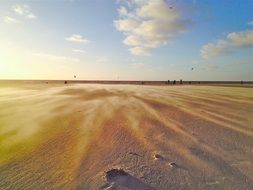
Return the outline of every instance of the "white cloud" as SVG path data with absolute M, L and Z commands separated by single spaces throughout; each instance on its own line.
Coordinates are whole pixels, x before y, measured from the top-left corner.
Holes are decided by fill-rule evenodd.
M 4 18 L 3 16 L 3 21 L 8 24 L 15 23 L 19 23 L 19 21 L 18 20 L 14 18 L 9 16 L 5 16 Z
M 121 6 L 118 10 L 119 16 L 123 17 L 126 16 L 127 16 L 127 9 L 125 7 Z
M 129 51 L 134 55 L 147 56 L 151 55 L 150 54 L 151 49 L 150 48 L 135 46 L 137 47 L 130 48 Z
M 74 49 L 71 51 L 78 53 L 86 53 L 86 51 L 79 49 Z
M 21 15 L 27 18 L 28 19 L 34 19 L 38 18 L 30 11 L 30 9 L 28 5 L 17 5 L 19 4 L 13 6 L 13 11 L 17 13 L 19 15 Z
M 221 55 L 228 54 L 236 50 L 237 49 L 242 48 L 253 47 L 253 31 L 242 31 L 240 32 L 234 32 L 230 33 L 227 35 L 225 40 L 217 40 L 217 41 L 213 43 L 209 43 L 203 46 L 202 47 L 200 51 L 202 58 L 207 60 L 210 59 L 217 57 Z
M 16 14 L 15 18 L 14 16 L 9 16 L 7 15 L 3 17 L 3 21 L 8 24 L 13 23 L 20 23 L 22 20 L 22 18 L 29 19 L 35 19 L 37 18 L 30 10 L 28 5 L 14 5 L 12 8 L 13 12 L 17 13 Z M 18 18 L 18 19 L 16 18 L 17 16 Z
M 28 5 L 14 5 L 13 8 L 14 11 L 19 14 L 22 15 L 25 13 L 25 9 L 26 11 L 28 7 L 26 6 Z
M 74 34 L 66 38 L 65 39 L 65 40 L 73 42 L 75 42 L 87 44 L 90 42 L 87 38 L 86 40 L 83 36 L 76 34 Z
M 227 39 L 230 41 L 232 46 L 239 47 L 244 47 L 253 46 L 253 31 L 243 31 L 241 32 L 234 32 L 230 33 L 227 35 Z
M 185 31 L 189 21 L 183 20 L 179 12 L 175 7 L 171 8 L 167 2 L 163 0 L 132 0 L 128 2 L 129 11 L 126 7 L 122 6 L 118 9 L 119 19 L 114 21 L 114 24 L 117 30 L 121 31 L 126 36 L 122 43 L 128 46 L 133 46 L 129 50 L 132 54 L 137 55 L 149 55 L 152 49 L 156 48 L 162 45 L 167 43 L 175 34 Z
M 77 62 L 81 61 L 79 59 L 68 57 L 55 55 L 43 53 L 34 53 L 33 55 L 47 59 L 55 61 L 59 60 L 57 61 L 66 61 Z
M 118 30 L 124 32 L 128 32 L 130 33 L 134 31 L 132 30 L 135 30 L 141 23 L 141 22 L 132 18 L 127 18 L 129 19 L 123 19 L 114 21 L 114 24 L 117 29 Z M 126 33 L 124 34 L 128 35 L 130 34 Z
M 202 58 L 206 59 L 206 60 L 214 58 L 220 55 L 221 54 L 227 54 L 231 51 L 228 50 L 228 43 L 226 41 L 222 40 L 219 40 L 215 43 L 209 43 L 203 46 L 200 51 L 201 53 Z

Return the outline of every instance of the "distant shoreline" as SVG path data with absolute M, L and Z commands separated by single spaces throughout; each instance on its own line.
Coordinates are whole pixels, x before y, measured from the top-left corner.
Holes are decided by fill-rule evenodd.
M 63 83 L 63 84 L 67 81 L 67 84 L 119 84 L 148 85 L 210 85 L 225 86 L 246 87 L 253 87 L 253 81 L 243 81 L 242 85 L 240 81 L 183 81 L 180 84 L 180 80 L 177 80 L 175 84 L 173 80 L 169 81 L 148 81 L 132 80 L 134 81 L 128 80 L 80 80 L 8 80 L 10 79 L 6 80 L 0 79 L 0 84 L 7 84 L 5 83 L 14 84 L 18 83 L 21 84 L 31 84 L 35 83 L 52 84 L 58 84 Z

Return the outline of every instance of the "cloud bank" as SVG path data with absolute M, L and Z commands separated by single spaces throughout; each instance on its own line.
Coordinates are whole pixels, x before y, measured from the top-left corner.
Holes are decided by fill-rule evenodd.
M 133 0 L 129 1 L 124 1 L 127 6 L 122 6 L 118 9 L 119 19 L 114 21 L 114 25 L 118 31 L 122 31 L 126 38 L 123 41 L 124 44 L 131 47 L 129 50 L 132 54 L 137 55 L 145 56 L 149 55 L 152 50 L 168 42 L 178 33 L 185 31 L 189 21 L 183 19 L 176 7 L 171 7 L 170 4 L 163 0 Z
M 213 43 L 209 43 L 203 46 L 202 47 L 200 51 L 202 59 L 209 60 L 218 57 L 218 56 L 228 54 L 236 50 L 237 49 L 252 47 L 253 47 L 253 31 L 243 31 L 239 32 L 233 32 L 228 34 L 225 39 L 220 39 Z

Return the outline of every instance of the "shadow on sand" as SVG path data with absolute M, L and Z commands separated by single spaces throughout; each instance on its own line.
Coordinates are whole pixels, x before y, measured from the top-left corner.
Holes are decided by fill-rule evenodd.
M 139 179 L 133 176 L 121 169 L 112 169 L 106 173 L 106 177 L 107 181 L 111 184 L 111 188 L 109 189 L 119 189 L 123 187 L 132 190 L 154 190 L 156 189 L 147 184 L 143 182 Z

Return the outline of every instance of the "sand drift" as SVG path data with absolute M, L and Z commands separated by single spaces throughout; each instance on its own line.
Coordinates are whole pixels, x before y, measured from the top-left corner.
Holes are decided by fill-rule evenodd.
M 32 84 L 30 85 L 4 86 L 0 88 L 0 189 L 80 189 L 84 190 L 103 189 L 157 190 L 176 189 L 253 189 L 253 88 L 202 86 L 151 86 L 129 85 L 75 84 L 62 85 L 44 84 Z

